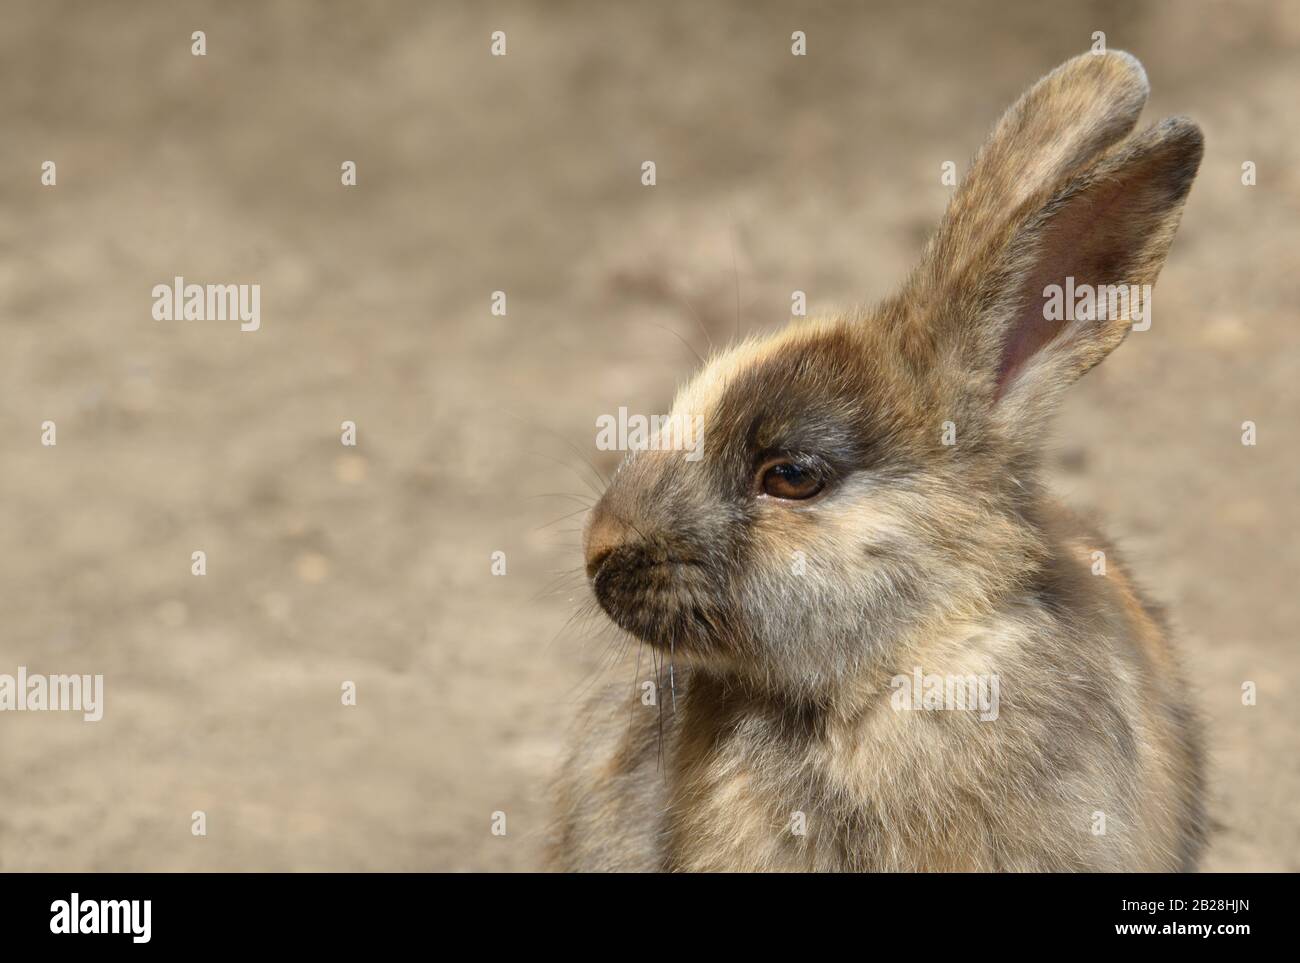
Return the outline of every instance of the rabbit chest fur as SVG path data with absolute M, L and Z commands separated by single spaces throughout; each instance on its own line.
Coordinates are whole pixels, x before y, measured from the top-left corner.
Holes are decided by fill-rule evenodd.
M 1180 684 L 1162 622 L 1113 563 L 1102 584 L 1092 575 L 1094 551 L 1109 549 L 1093 536 L 1062 541 L 1063 556 L 1044 596 L 998 618 L 904 648 L 896 664 L 864 675 L 851 709 L 792 704 L 701 668 L 677 668 L 674 697 L 666 673 L 634 658 L 611 673 L 621 681 L 593 695 L 559 785 L 559 817 L 553 827 L 551 865 L 569 870 L 644 871 L 1180 871 L 1193 869 L 1205 839 L 1200 728 Z M 896 710 L 890 680 L 908 675 L 913 661 L 946 678 L 997 673 L 999 702 L 996 725 L 965 711 Z M 640 668 L 640 680 L 660 679 L 663 703 L 646 704 L 644 688 L 627 684 Z M 1090 619 L 1087 639 L 1074 637 L 1061 611 Z

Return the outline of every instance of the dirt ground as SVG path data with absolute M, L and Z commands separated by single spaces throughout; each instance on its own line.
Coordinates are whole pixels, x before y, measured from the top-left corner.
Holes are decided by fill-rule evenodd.
M 1099 513 L 1177 626 L 1209 725 L 1216 828 L 1205 869 L 1300 870 L 1297 435 L 1300 394 L 1300 166 L 1297 162 L 1300 4 L 1204 2 L 1053 4 L 1002 1 L 988 4 L 611 4 L 27 3 L 8 6 L 0 36 L 0 166 L 7 186 L 0 228 L 0 488 L 1 671 L 103 673 L 107 706 L 98 724 L 68 713 L 0 713 L 0 870 L 519 870 L 537 868 L 548 781 L 574 707 L 612 636 L 598 620 L 567 622 L 583 599 L 577 545 L 584 456 L 612 468 L 594 444 L 595 416 L 619 409 L 660 413 L 696 361 L 675 333 L 696 347 L 784 324 L 796 287 L 818 312 L 884 297 L 902 277 L 946 203 L 941 162 L 965 163 L 1001 110 L 1029 83 L 1105 31 L 1108 45 L 1137 53 L 1153 81 L 1147 121 L 1185 112 L 1204 127 L 1208 150 L 1158 291 L 1156 322 L 1077 387 L 1059 423 L 1056 484 L 1070 505 Z M 242 334 L 234 321 L 155 322 L 150 289 L 174 278 L 262 285 L 262 330 Z M 507 57 L 488 56 L 491 31 L 507 31 Z M 791 31 L 807 32 L 808 57 L 790 56 Z M 357 187 L 340 185 L 340 164 L 357 162 Z M 657 186 L 640 185 L 642 161 L 657 162 Z M 43 161 L 57 162 L 57 187 L 39 183 Z M 1239 443 L 1244 419 L 1258 424 L 1257 446 Z M 342 421 L 357 423 L 357 447 L 340 444 Z M 207 56 L 191 56 L 192 31 L 206 31 Z M 489 312 L 494 290 L 508 293 L 506 317 Z M 357 706 L 340 705 L 343 681 L 356 682 Z M 1257 186 L 1241 185 L 1242 162 L 1257 164 Z M 45 420 L 57 423 L 57 446 L 40 444 Z M 207 552 L 207 575 L 190 574 L 195 550 Z M 1242 706 L 1244 682 L 1258 685 L 1258 705 Z M 490 573 L 494 551 L 505 552 L 507 574 Z M 206 813 L 207 836 L 190 832 L 197 810 Z

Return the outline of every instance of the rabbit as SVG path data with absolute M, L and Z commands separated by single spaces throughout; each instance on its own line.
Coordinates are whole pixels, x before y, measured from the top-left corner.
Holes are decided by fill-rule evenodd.
M 672 418 L 702 417 L 701 458 L 651 444 L 627 454 L 585 522 L 585 574 L 600 607 L 627 636 L 624 667 L 593 695 L 555 785 L 557 810 L 549 835 L 550 866 L 569 871 L 1185 871 L 1195 869 L 1207 833 L 1201 729 L 1163 618 L 1094 527 L 1054 502 L 1039 478 L 1045 432 L 1063 392 L 1137 328 L 1138 305 L 1058 317 L 1046 307 L 1051 286 L 1151 285 L 1165 260 L 1203 151 L 1200 128 L 1180 117 L 1132 133 L 1149 91 L 1145 71 L 1132 55 L 1112 51 L 1078 55 L 1038 81 L 998 121 L 901 291 L 874 309 L 802 322 L 715 354 L 673 402 Z M 959 680 L 940 693 L 951 699 L 972 678 L 997 698 L 997 710 L 901 698 L 911 681 Z M 645 648 L 658 686 L 635 685 Z

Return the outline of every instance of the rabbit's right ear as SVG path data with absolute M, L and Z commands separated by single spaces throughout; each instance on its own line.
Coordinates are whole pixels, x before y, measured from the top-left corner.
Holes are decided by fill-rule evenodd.
M 1131 132 L 1147 100 L 1150 85 L 1138 59 L 1120 51 L 1075 56 L 1039 80 L 1003 116 L 972 162 L 971 170 L 956 190 L 941 225 L 926 252 L 921 271 L 931 292 L 959 281 L 986 252 L 990 243 L 1022 217 L 1023 207 L 1039 208 L 1068 176 L 1082 169 Z
M 1147 92 L 1145 73 L 1133 57 L 1117 53 L 1076 57 L 1040 81 L 1003 117 L 959 190 L 903 295 L 902 352 L 916 371 L 926 371 L 953 404 L 983 410 L 1006 430 L 1002 433 L 1030 451 L 1064 389 L 1118 345 L 1141 313 L 1170 245 L 1202 154 L 1202 134 L 1192 122 L 1177 117 L 1129 137 Z M 1056 309 L 1057 291 L 1096 293 L 1079 311 Z

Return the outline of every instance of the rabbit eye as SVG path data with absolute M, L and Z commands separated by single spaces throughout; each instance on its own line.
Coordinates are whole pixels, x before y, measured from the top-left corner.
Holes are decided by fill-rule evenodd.
M 777 498 L 788 500 L 800 500 L 810 498 L 820 492 L 825 484 L 823 480 L 816 472 L 792 462 L 785 461 L 772 464 L 763 471 L 761 477 L 761 488 L 764 494 Z

